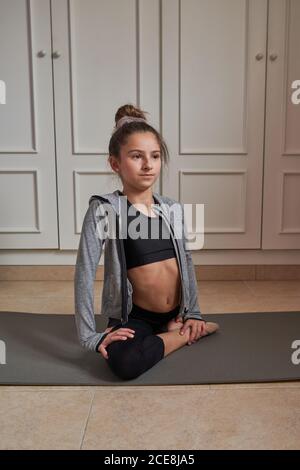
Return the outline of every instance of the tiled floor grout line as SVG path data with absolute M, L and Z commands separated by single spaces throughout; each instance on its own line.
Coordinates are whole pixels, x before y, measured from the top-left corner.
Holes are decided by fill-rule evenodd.
M 96 390 L 94 389 L 92 389 L 92 395 L 89 409 L 86 420 L 85 424 L 83 429 L 82 436 L 79 448 L 79 450 L 82 450 L 82 446 L 84 441 L 85 436 L 88 423 L 92 408 L 96 392 Z

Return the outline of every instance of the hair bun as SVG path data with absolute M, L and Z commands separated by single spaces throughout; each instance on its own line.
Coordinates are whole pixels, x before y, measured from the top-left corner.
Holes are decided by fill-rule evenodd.
M 120 120 L 125 117 L 130 118 L 139 118 L 146 121 L 146 119 L 145 112 L 139 108 L 131 104 L 128 104 L 121 106 L 116 113 L 115 117 L 115 121 L 116 127 L 120 127 L 118 126 Z
M 123 116 L 122 118 L 118 120 L 117 124 L 115 129 L 117 130 L 118 129 L 124 125 L 125 123 L 132 122 L 138 122 L 136 121 L 145 122 L 143 123 L 148 122 L 143 118 L 133 117 L 127 116 Z

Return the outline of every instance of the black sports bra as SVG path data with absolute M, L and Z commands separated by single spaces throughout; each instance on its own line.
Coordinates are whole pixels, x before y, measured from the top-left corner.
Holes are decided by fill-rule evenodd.
M 148 216 L 139 211 L 131 204 L 127 197 L 127 229 L 126 233 L 127 237 L 123 239 L 124 244 L 127 269 L 171 258 L 176 258 L 176 254 L 169 230 L 160 215 L 155 217 Z M 137 218 L 141 218 L 142 224 L 140 222 L 130 223 Z M 136 239 L 129 236 L 135 232 L 134 237 L 138 237 Z M 124 196 L 124 194 L 120 191 L 118 192 Z M 154 238 L 150 238 L 152 234 Z

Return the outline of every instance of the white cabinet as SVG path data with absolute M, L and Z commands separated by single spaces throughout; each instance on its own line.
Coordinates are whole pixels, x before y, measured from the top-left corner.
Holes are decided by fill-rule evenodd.
M 77 249 L 83 217 L 87 209 L 90 195 L 109 192 L 122 187 L 107 161 L 109 139 L 114 126 L 114 115 L 118 107 L 129 101 L 133 103 L 143 102 L 143 106 L 156 118 L 159 107 L 159 83 L 157 74 L 159 69 L 158 44 L 159 39 L 158 2 L 138 2 L 140 10 L 140 35 L 137 43 L 136 2 L 131 0 L 119 1 L 91 1 L 87 3 L 80 0 L 72 1 L 52 0 L 53 35 L 53 47 L 61 56 L 53 61 L 55 100 L 57 165 L 58 173 L 58 191 L 60 247 L 64 249 Z M 159 124 L 157 118 L 153 125 Z M 137 44 L 140 52 L 137 56 Z
M 0 105 L 0 240 L 1 248 L 57 248 L 64 249 L 77 250 L 83 217 L 91 194 L 109 192 L 121 186 L 107 162 L 109 140 L 114 124 L 114 113 L 120 105 L 130 102 L 148 111 L 150 122 L 161 132 L 169 148 L 171 160 L 154 189 L 186 203 L 204 204 L 205 240 L 204 249 L 300 249 L 300 132 L 300 107 L 290 103 L 291 81 L 300 79 L 299 44 L 300 4 L 298 0 L 117 0 L 68 0 L 1 0 L 1 74 L 13 96 L 5 106 Z M 44 58 L 36 55 L 42 50 L 46 51 Z
M 53 101 L 51 43 L 50 0 L 1 0 L 0 7 L 0 79 L 6 84 L 6 104 L 0 104 L 0 249 L 43 248 L 58 248 L 57 200 L 56 181 Z
M 211 0 L 181 1 L 167 0 L 163 2 L 162 21 L 162 90 L 162 126 L 164 135 L 170 145 L 173 159 L 172 165 L 164 178 L 164 190 L 182 202 L 204 204 L 204 249 L 260 248 L 263 163 L 265 85 L 266 69 L 265 64 L 267 37 L 267 0 Z
M 268 65 L 266 109 L 265 148 L 264 177 L 263 184 L 264 193 L 262 218 L 263 220 L 262 249 L 300 249 L 300 104 L 296 105 L 292 101 L 292 94 L 296 91 L 292 87 L 293 82 L 300 79 L 300 0 L 271 0 L 269 12 L 268 59 Z

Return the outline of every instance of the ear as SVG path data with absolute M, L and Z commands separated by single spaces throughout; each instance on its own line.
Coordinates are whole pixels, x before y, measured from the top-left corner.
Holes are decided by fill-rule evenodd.
M 113 170 L 114 171 L 118 173 L 119 171 L 119 165 L 115 158 L 112 156 L 109 157 L 109 162 L 111 167 Z

